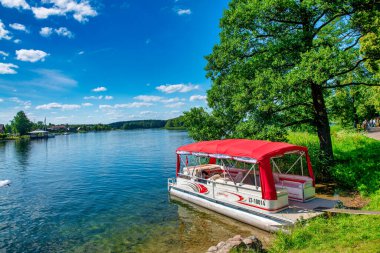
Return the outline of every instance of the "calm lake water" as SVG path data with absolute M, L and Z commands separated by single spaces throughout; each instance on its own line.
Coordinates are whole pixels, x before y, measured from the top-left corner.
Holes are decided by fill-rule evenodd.
M 249 235 L 254 234 L 265 241 L 269 240 L 266 233 L 228 218 L 183 202 L 169 199 L 167 191 L 167 178 L 175 176 L 175 149 L 179 146 L 192 142 L 186 132 L 161 130 L 138 130 L 134 131 L 117 131 L 98 133 L 75 134 L 66 136 L 58 136 L 54 139 L 18 142 L 0 142 L 0 179 L 10 179 L 12 183 L 11 187 L 0 188 L 0 252 L 204 252 L 209 247 L 236 234 Z

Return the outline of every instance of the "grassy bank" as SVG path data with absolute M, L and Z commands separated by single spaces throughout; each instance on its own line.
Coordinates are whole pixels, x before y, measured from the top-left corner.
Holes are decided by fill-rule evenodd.
M 380 216 L 376 215 L 345 215 L 342 214 L 330 217 L 319 217 L 309 221 L 305 224 L 300 224 L 294 227 L 291 234 L 279 233 L 268 251 L 273 253 L 282 252 L 364 252 L 368 253 L 373 252 L 379 252 L 380 248 Z M 364 209 L 373 210 L 379 210 L 380 202 L 380 190 L 372 195 L 370 204 Z
M 362 134 L 338 129 L 332 130 L 333 149 L 336 162 L 331 168 L 332 181 L 337 183 L 338 187 L 342 190 L 347 190 L 351 191 L 355 190 L 359 191 L 362 195 L 368 195 L 380 188 L 380 141 L 369 138 Z M 318 181 L 318 174 L 321 169 L 321 164 L 318 159 L 319 143 L 317 136 L 306 132 L 291 132 L 288 137 L 290 143 L 309 147 L 309 152 L 315 173 Z
M 282 233 L 278 234 L 272 245 L 268 250 L 270 252 L 379 252 L 380 242 L 380 216 L 370 215 L 348 215 L 340 214 L 340 215 L 321 217 L 305 222 L 294 227 L 291 234 L 286 234 Z M 337 183 L 338 190 L 349 191 L 358 191 L 363 195 L 369 195 L 371 199 L 369 204 L 363 209 L 370 210 L 380 210 L 380 142 L 369 138 L 362 134 L 338 129 L 334 129 L 332 133 L 333 146 L 336 162 L 331 168 L 332 181 Z M 301 132 L 289 133 L 289 141 L 294 144 L 308 146 L 312 162 L 317 175 L 321 165 L 318 160 L 318 154 L 319 144 L 317 136 L 312 134 Z
M 0 134 L 0 140 L 5 140 L 3 141 L 10 140 L 26 140 L 30 139 L 30 136 L 28 135 L 17 136 L 4 134 Z

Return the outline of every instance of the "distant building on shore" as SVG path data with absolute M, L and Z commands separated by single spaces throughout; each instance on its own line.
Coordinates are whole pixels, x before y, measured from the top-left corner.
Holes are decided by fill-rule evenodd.
M 56 126 L 51 126 L 48 128 L 46 129 L 49 131 L 65 131 L 70 130 L 64 125 L 54 125 Z
M 0 124 L 0 134 L 4 134 L 5 132 L 5 128 L 4 124 Z

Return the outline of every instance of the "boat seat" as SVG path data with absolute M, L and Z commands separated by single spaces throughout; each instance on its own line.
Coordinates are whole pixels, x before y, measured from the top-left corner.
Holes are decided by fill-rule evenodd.
M 275 183 L 276 188 L 286 188 L 288 192 L 289 198 L 295 200 L 300 201 L 304 201 L 313 197 L 314 197 L 315 193 L 315 189 L 313 186 L 313 182 L 311 178 L 305 176 L 280 174 L 280 175 L 274 173 L 273 176 Z
M 209 180 L 213 180 L 214 181 L 221 178 L 220 174 L 216 174 L 212 176 L 209 178 Z
M 235 183 L 240 183 L 244 177 L 243 173 L 242 172 L 238 172 L 238 173 L 235 177 L 234 179 Z

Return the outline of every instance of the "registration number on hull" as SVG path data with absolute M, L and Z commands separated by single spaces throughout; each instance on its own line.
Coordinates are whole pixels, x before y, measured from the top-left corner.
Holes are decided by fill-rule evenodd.
M 265 201 L 261 199 L 252 198 L 248 198 L 248 202 L 251 203 L 258 205 L 265 206 Z

